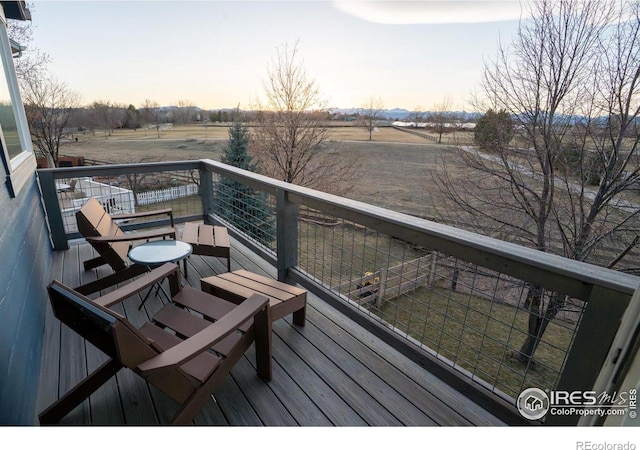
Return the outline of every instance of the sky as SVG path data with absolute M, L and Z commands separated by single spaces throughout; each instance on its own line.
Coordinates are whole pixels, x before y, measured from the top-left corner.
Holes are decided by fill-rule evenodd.
M 499 40 L 506 44 L 517 29 L 521 8 L 518 0 L 374 1 L 283 1 L 268 0 L 254 1 L 161 1 L 70 1 L 36 0 L 31 3 L 33 39 L 30 45 L 50 56 L 49 73 L 80 95 L 83 104 L 106 101 L 139 107 L 148 99 L 164 107 L 182 102 L 206 109 L 233 108 L 250 109 L 264 98 L 264 84 L 278 48 L 297 46 L 298 54 L 309 78 L 314 80 L 327 106 L 335 108 L 358 108 L 371 99 L 380 99 L 385 109 L 432 110 L 447 101 L 450 110 L 472 111 L 471 97 L 478 89 L 484 62 L 495 57 Z

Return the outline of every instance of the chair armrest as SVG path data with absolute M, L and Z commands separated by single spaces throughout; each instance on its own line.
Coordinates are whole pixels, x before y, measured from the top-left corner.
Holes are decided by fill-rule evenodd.
M 127 233 L 123 235 L 115 236 L 89 236 L 85 238 L 87 242 L 98 243 L 120 242 L 125 241 L 129 241 L 146 240 L 151 238 L 164 237 L 173 237 L 175 240 L 179 234 L 177 228 L 163 228 L 133 233 Z
M 174 263 L 167 263 L 115 290 L 93 300 L 93 302 L 107 308 L 115 304 L 119 303 L 167 277 L 180 271 L 178 265 Z
M 220 319 L 201 331 L 187 339 L 144 362 L 137 367 L 143 375 L 148 375 L 159 371 L 171 369 L 184 364 L 208 349 L 218 342 L 237 330 L 239 326 L 268 306 L 268 299 L 260 294 L 254 294 Z
M 167 208 L 161 209 L 151 211 L 147 211 L 134 213 L 129 213 L 113 215 L 110 217 L 114 220 L 130 219 L 135 218 L 147 217 L 157 215 L 168 215 L 170 219 L 171 227 L 174 227 L 174 220 L 172 210 L 171 208 Z

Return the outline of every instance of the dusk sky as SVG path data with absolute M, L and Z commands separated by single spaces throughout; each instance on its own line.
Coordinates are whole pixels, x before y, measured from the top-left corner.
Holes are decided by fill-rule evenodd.
M 431 109 L 448 98 L 452 109 L 472 111 L 469 101 L 480 80 L 484 60 L 495 57 L 498 41 L 509 42 L 516 29 L 521 7 L 518 0 L 488 1 L 479 0 L 419 1 L 147 1 L 45 1 L 35 1 L 32 9 L 33 45 L 50 56 L 49 72 L 81 96 L 84 105 L 99 100 L 141 106 L 147 98 L 163 106 L 186 101 L 206 109 L 239 107 L 249 110 L 262 95 L 268 67 L 278 48 L 298 42 L 299 53 L 309 76 L 315 80 L 329 107 L 361 107 L 370 97 L 381 98 L 385 108 Z

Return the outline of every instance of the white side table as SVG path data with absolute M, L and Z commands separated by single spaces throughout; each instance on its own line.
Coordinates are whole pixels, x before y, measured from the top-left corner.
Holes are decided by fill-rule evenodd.
M 188 243 L 180 241 L 167 239 L 165 240 L 151 241 L 134 247 L 130 250 L 128 255 L 129 259 L 135 263 L 146 266 L 149 270 L 167 263 L 178 263 L 188 257 L 192 252 L 192 246 Z M 157 290 L 162 290 L 170 302 L 171 298 L 165 291 L 160 282 Z M 152 289 L 150 289 L 140 305 L 139 310 L 148 297 Z

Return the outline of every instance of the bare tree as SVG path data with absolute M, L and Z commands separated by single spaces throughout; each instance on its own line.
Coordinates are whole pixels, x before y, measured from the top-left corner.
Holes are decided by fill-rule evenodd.
M 160 139 L 160 117 L 159 104 L 155 101 L 146 98 L 143 104 L 139 111 L 142 119 L 146 125 L 145 130 L 149 128 L 152 123 L 157 131 L 157 138 Z
M 439 187 L 455 207 L 454 215 L 498 237 L 511 239 L 542 251 L 558 253 L 573 259 L 607 264 L 613 242 L 619 242 L 624 247 L 638 235 L 638 206 L 624 207 L 630 188 L 640 180 L 639 166 L 637 162 L 640 65 L 640 19 L 637 2 L 616 4 L 599 0 L 565 0 L 561 2 L 543 0 L 531 3 L 533 20 L 522 20 L 511 47 L 500 46 L 496 60 L 485 67 L 482 85 L 485 100 L 477 108 L 503 110 L 512 117 L 519 134 L 516 138 L 521 144 L 517 150 L 498 140 L 485 153 L 468 148 L 458 154 L 463 166 L 470 169 L 463 183 L 456 183 L 449 173 L 442 171 L 437 175 Z M 523 304 L 529 312 L 528 335 L 516 357 L 525 364 L 531 359 L 549 322 L 564 308 L 567 300 L 562 293 L 548 292 L 536 285 L 530 285 Z M 446 214 L 446 207 L 439 210 L 443 218 Z
M 375 127 L 377 121 L 383 117 L 382 114 L 384 107 L 383 101 L 379 98 L 370 97 L 364 104 L 361 109 L 365 126 L 369 133 L 369 140 L 372 140 L 372 132 Z
M 41 51 L 33 45 L 33 27 L 31 21 L 13 20 L 7 20 L 7 27 L 8 36 L 24 48 L 20 53 L 20 57 L 13 60 L 17 77 L 22 89 L 30 78 L 36 78 L 40 79 L 44 78 L 47 64 L 51 61 L 49 55 Z M 34 9 L 34 4 L 30 3 L 27 6 L 32 13 Z
M 292 49 L 285 45 L 278 49 L 276 55 L 268 70 L 268 78 L 264 84 L 266 103 L 256 106 L 260 113 L 256 116 L 255 125 L 251 130 L 252 138 L 252 146 L 251 150 L 262 173 L 271 177 L 296 184 L 336 193 L 343 193 L 349 187 L 345 184 L 353 179 L 350 175 L 357 158 L 344 156 L 338 152 L 331 152 L 323 144 L 327 141 L 330 131 L 325 125 L 326 114 L 323 110 L 325 103 L 315 81 L 308 76 L 304 67 L 298 56 L 297 44 Z
M 177 108 L 174 112 L 174 117 L 175 123 L 180 124 L 185 124 L 191 122 L 192 120 L 195 109 L 195 106 L 193 102 L 189 100 L 177 100 Z
M 113 132 L 113 128 L 122 127 L 125 121 L 126 111 L 125 107 L 117 105 L 108 100 L 105 101 L 99 100 L 94 102 L 91 106 L 93 122 L 96 126 L 101 127 L 105 130 L 105 135 L 110 136 Z
M 59 167 L 59 152 L 63 139 L 71 134 L 72 130 L 67 127 L 72 111 L 80 105 L 80 98 L 78 94 L 72 91 L 63 83 L 51 77 L 42 77 L 31 76 L 23 80 L 22 96 L 24 101 L 25 110 L 33 142 L 37 150 L 46 158 L 49 167 Z
M 139 206 L 138 195 L 143 191 L 161 188 L 161 180 L 158 176 L 158 174 L 150 173 L 127 173 L 118 177 L 120 184 L 128 189 L 132 191 L 134 199 L 134 206 Z M 159 158 L 154 156 L 130 157 L 120 157 L 118 163 L 121 164 L 139 164 L 155 162 L 159 161 Z
M 422 123 L 424 119 L 424 114 L 422 110 L 422 107 L 418 105 L 414 109 L 411 113 L 410 117 L 409 117 L 411 125 L 412 126 L 416 128 L 418 128 L 420 123 Z
M 451 108 L 451 101 L 449 97 L 445 97 L 442 102 L 435 104 L 431 113 L 428 119 L 430 125 L 438 135 L 438 143 L 442 143 L 442 136 L 448 129 L 449 124 L 451 121 L 449 113 Z

